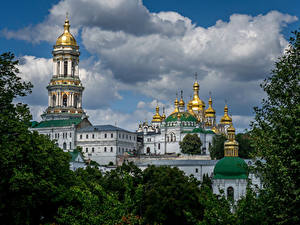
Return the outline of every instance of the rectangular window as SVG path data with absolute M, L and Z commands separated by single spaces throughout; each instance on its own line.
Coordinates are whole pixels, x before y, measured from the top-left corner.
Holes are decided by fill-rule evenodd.
M 131 140 L 131 136 L 129 136 L 130 141 Z
M 104 152 L 108 151 L 107 150 L 106 146 L 105 148 L 104 146 Z
M 111 146 L 110 151 L 113 152 L 113 147 L 112 148 Z
M 158 149 L 160 149 L 160 143 L 158 143 Z
M 71 131 L 69 136 L 71 139 L 72 135 L 72 134 Z
M 105 138 L 107 138 L 107 134 L 105 132 L 104 137 Z
M 92 138 L 94 139 L 94 134 L 92 134 Z
M 88 148 L 86 148 L 86 153 L 88 153 Z
M 68 62 L 66 61 L 64 61 L 64 76 L 67 76 L 68 72 Z
M 198 173 L 198 168 L 197 169 L 196 167 L 195 172 Z
M 94 154 L 94 148 L 93 146 L 92 151 Z
M 88 139 L 88 134 L 86 134 L 86 139 Z
M 119 132 L 119 138 L 121 138 L 121 134 Z
M 111 138 L 113 138 L 113 133 L 111 133 Z
M 80 135 L 80 139 L 82 139 L 82 135 Z

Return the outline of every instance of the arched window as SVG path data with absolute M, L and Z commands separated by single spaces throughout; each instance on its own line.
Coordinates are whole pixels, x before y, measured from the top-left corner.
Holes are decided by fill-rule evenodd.
M 231 186 L 227 188 L 227 199 L 234 200 L 234 191 L 233 186 L 232 188 Z
M 158 149 L 160 149 L 160 143 L 158 143 Z
M 150 152 L 150 146 L 149 148 L 148 146 L 146 150 L 149 155 Z
M 69 149 L 72 149 L 72 143 L 70 141 L 69 145 Z
M 67 146 L 67 145 L 64 141 L 63 146 L 63 150 L 66 150 Z
M 64 76 L 66 77 L 68 73 L 68 62 L 66 61 L 64 61 Z
M 57 61 L 57 76 L 61 75 L 60 74 L 60 61 Z
M 92 147 L 92 151 L 94 154 L 94 147 Z
M 74 100 L 74 107 L 77 108 L 78 102 L 78 95 L 75 95 Z
M 51 106 L 55 107 L 56 105 L 56 95 L 53 95 L 52 98 L 52 103 L 53 105 Z
M 63 106 L 67 107 L 67 95 L 65 93 L 63 96 Z
M 75 63 L 73 59 L 72 63 L 72 67 L 71 76 L 74 77 L 75 71 Z

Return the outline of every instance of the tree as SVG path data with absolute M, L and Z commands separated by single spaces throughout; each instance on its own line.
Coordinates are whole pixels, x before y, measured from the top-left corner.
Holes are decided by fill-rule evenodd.
M 53 221 L 53 217 L 62 201 L 63 196 L 65 192 L 71 185 L 73 181 L 72 176 L 72 171 L 69 170 L 69 163 L 70 157 L 68 153 L 65 153 L 46 137 L 35 132 L 28 131 L 31 117 L 28 107 L 20 103 L 16 104 L 12 103 L 15 98 L 25 96 L 31 92 L 32 85 L 23 81 L 17 75 L 19 71 L 17 70 L 18 61 L 14 59 L 14 55 L 10 53 L 5 53 L 0 56 L 0 172 L 1 176 L 0 183 L 0 219 L 7 224 L 36 224 Z
M 192 221 L 200 221 L 203 217 L 203 206 L 200 200 L 200 191 L 199 187 L 200 183 L 194 178 L 185 176 L 183 172 L 177 168 L 172 168 L 164 166 L 160 167 L 150 166 L 144 170 L 143 175 L 144 195 L 143 199 L 141 216 L 145 219 L 146 224 L 170 224 L 174 225 L 179 224 L 196 224 Z
M 181 152 L 185 154 L 201 154 L 201 148 L 202 144 L 201 140 L 198 136 L 197 134 L 187 134 L 179 144 L 181 149 Z
M 255 155 L 265 160 L 265 163 L 257 163 L 257 170 L 260 175 L 265 188 L 260 194 L 260 198 L 263 198 L 264 210 L 266 217 L 267 224 L 295 224 L 299 223 L 300 208 L 299 207 L 300 179 L 299 175 L 300 167 L 299 161 L 300 141 L 300 33 L 296 31 L 290 40 L 290 44 L 284 55 L 280 57 L 271 76 L 266 79 L 261 86 L 268 96 L 263 100 L 260 108 L 255 107 L 255 121 L 252 125 L 251 137 L 254 143 Z
M 224 143 L 227 139 L 225 135 L 221 134 L 218 134 L 213 137 L 212 144 L 211 148 L 209 149 L 210 151 L 210 155 L 212 159 L 220 159 L 224 157 Z

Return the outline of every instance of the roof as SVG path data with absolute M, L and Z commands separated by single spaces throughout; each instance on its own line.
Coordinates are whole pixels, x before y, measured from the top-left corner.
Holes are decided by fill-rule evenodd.
M 196 128 L 191 131 L 184 131 L 181 133 L 201 133 L 212 134 L 216 134 L 211 130 L 205 130 L 201 128 Z
M 46 120 L 42 121 L 39 123 L 32 126 L 32 128 L 38 128 L 55 127 L 63 127 L 68 126 L 77 125 L 83 120 L 80 118 L 72 118 L 74 119 L 58 120 Z M 33 123 L 31 124 L 33 125 Z
M 78 132 L 87 132 L 104 131 L 121 131 L 130 133 L 134 133 L 135 132 L 131 132 L 121 128 L 111 125 L 96 125 L 94 126 L 90 126 L 79 129 Z
M 165 121 L 166 123 L 170 122 L 174 122 L 178 120 L 178 113 L 180 116 L 180 121 L 186 121 L 197 122 L 197 120 L 193 115 L 188 112 L 178 112 L 174 113 L 168 116 Z
M 71 162 L 74 162 L 77 158 L 79 155 L 82 159 L 82 157 L 80 153 L 77 149 L 74 149 L 73 152 L 69 152 L 69 153 L 71 156 Z
M 140 162 L 136 163 L 137 166 L 146 166 L 150 165 L 161 166 L 213 166 L 219 161 L 217 160 L 148 160 L 150 161 Z
M 248 177 L 248 173 L 247 169 L 248 167 L 244 160 L 238 157 L 225 157 L 220 160 L 219 160 L 214 169 L 214 175 L 213 179 L 247 179 Z

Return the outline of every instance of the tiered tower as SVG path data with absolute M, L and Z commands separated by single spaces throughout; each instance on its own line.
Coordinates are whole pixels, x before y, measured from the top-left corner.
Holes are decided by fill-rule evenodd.
M 86 116 L 86 115 L 82 108 L 82 93 L 84 89 L 81 83 L 79 76 L 79 67 L 78 69 L 80 51 L 79 53 L 79 47 L 77 44 L 75 39 L 70 32 L 70 27 L 68 18 L 66 18 L 64 26 L 64 30 L 63 34 L 59 36 L 52 52 L 53 56 L 53 76 L 48 86 L 47 85 L 48 93 L 48 107 L 42 116 L 43 120 L 54 120 L 63 119 L 82 118 Z

